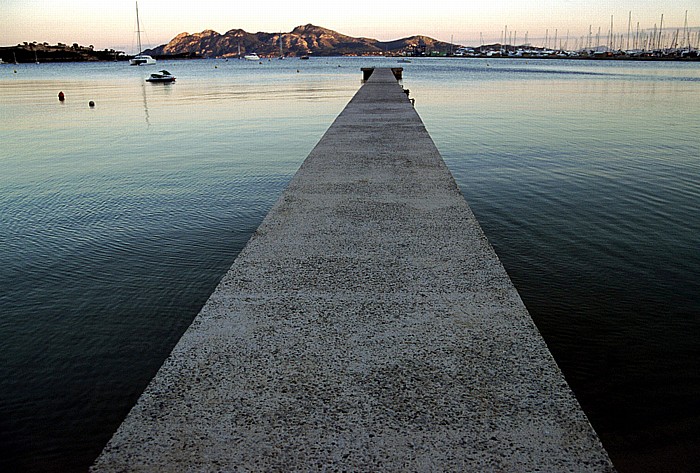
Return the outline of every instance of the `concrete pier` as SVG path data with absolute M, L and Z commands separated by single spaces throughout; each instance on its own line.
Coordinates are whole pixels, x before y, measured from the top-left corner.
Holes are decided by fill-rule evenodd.
M 514 287 L 461 194 L 423 124 L 390 70 L 377 68 L 320 140 L 93 466 L 94 472 L 180 471 L 613 471 L 612 464 L 554 361 Z

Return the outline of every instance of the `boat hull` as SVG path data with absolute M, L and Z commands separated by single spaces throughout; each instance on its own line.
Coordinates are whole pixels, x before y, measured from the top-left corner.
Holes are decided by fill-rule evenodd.
M 154 65 L 156 64 L 156 60 L 151 57 L 152 56 L 144 55 L 138 55 L 131 59 L 130 60 L 130 65 L 136 66 L 147 65 Z

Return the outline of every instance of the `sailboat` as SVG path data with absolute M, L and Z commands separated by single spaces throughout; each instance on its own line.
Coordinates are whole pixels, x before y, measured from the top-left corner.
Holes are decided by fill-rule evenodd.
M 152 65 L 156 64 L 156 60 L 151 57 L 152 56 L 142 54 L 143 50 L 141 40 L 141 34 L 139 17 L 138 8 L 138 2 L 136 2 L 136 8 L 137 30 L 137 34 L 139 53 L 130 60 L 130 65 L 134 66 L 147 65 Z

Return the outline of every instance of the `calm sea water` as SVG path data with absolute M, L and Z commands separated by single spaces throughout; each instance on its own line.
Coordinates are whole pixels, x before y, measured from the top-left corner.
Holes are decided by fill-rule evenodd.
M 173 85 L 145 84 L 148 68 L 130 68 L 122 63 L 0 66 L 0 469 L 26 471 L 84 471 L 102 448 L 308 153 L 360 85 L 360 66 L 397 64 L 389 59 L 319 59 L 253 62 L 213 60 L 158 63 L 179 77 Z M 405 64 L 404 86 L 410 89 L 418 110 L 576 394 L 620 471 L 692 471 L 700 460 L 700 134 L 700 64 L 424 59 Z M 57 101 L 59 90 L 66 94 L 65 104 Z

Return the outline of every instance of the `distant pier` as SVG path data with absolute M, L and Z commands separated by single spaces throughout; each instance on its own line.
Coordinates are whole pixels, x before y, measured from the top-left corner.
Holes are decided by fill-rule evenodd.
M 518 294 L 468 206 L 414 108 L 390 69 L 376 69 L 320 140 L 92 467 L 95 472 L 268 471 L 548 471 L 614 472 L 610 460 L 555 363 Z

